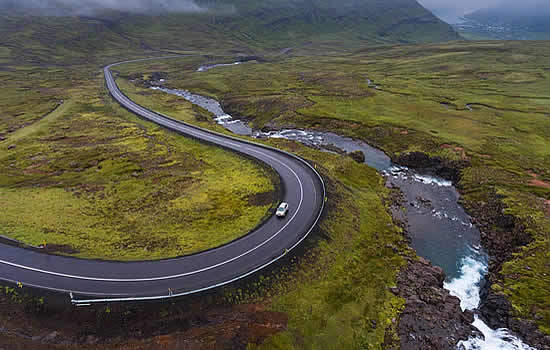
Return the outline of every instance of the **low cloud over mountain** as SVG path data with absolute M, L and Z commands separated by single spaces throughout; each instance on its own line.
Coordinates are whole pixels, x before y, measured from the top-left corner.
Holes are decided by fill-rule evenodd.
M 183 12 L 201 12 L 206 9 L 196 4 L 194 0 L 134 0 L 130 1 L 120 0 L 0 0 L 0 7 L 4 10 L 8 9 L 29 11 L 37 14 L 60 15 L 85 15 L 94 14 L 104 11 L 120 11 L 136 13 Z
M 458 18 L 471 13 L 478 12 L 484 13 L 489 12 L 512 15 L 513 16 L 528 16 L 533 15 L 537 16 L 550 14 L 550 1 L 546 0 L 524 0 L 520 1 L 514 0 L 462 0 L 458 1 L 454 0 L 417 0 L 424 6 L 433 12 L 441 18 L 449 22 L 455 22 Z
M 496 5 L 503 0 L 428 0 L 418 0 L 421 4 L 441 18 L 449 22 L 455 22 L 458 18 L 481 8 L 484 8 Z

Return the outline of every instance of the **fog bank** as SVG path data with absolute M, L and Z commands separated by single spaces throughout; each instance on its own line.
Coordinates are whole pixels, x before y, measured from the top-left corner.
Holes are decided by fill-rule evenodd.
M 54 15 L 91 15 L 107 11 L 119 11 L 135 13 L 150 13 L 173 12 L 181 13 L 184 12 L 201 12 L 206 10 L 196 4 L 194 0 L 134 0 L 130 1 L 120 0 L 0 0 L 0 8 L 4 10 L 21 10 L 35 14 Z
M 418 0 L 422 5 L 436 14 L 437 16 L 446 21 L 452 23 L 456 22 L 458 18 L 477 11 L 485 12 L 487 10 L 494 12 L 511 14 L 519 16 L 537 16 L 550 14 L 550 1 L 546 0 L 459 0 Z

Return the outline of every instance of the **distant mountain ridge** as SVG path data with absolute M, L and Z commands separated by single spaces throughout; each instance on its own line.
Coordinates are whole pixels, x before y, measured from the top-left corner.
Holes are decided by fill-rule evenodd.
M 186 13 L 131 13 L 96 9 L 92 14 L 84 16 L 62 16 L 61 12 L 52 16 L 36 16 L 43 12 L 20 8 L 14 0 L 0 0 L 0 6 L 8 4 L 10 9 L 1 11 L 0 20 L 0 32 L 5 33 L 0 46 L 5 45 L 22 57 L 33 56 L 33 60 L 41 60 L 58 55 L 65 55 L 72 51 L 75 57 L 88 57 L 98 51 L 127 46 L 136 49 L 143 48 L 169 50 L 207 50 L 211 48 L 255 51 L 256 50 L 317 45 L 336 48 L 346 48 L 377 44 L 397 43 L 439 42 L 460 39 L 459 35 L 447 24 L 438 19 L 414 0 L 196 0 L 192 2 L 205 11 Z M 50 6 L 46 0 L 41 6 Z
M 455 40 L 459 38 L 451 27 L 437 18 L 415 0 L 254 0 L 196 0 L 198 5 L 213 9 L 222 6 L 230 6 L 235 9 L 234 13 L 218 18 L 218 23 L 243 29 L 252 37 L 257 37 L 261 40 L 275 38 L 282 41 L 302 38 L 306 41 L 339 35 L 342 39 L 367 40 L 382 42 L 419 42 Z
M 460 24 L 456 27 L 459 31 L 476 36 L 486 37 L 496 39 L 525 40 L 550 40 L 550 2 L 539 0 L 524 0 L 520 2 L 516 1 L 505 1 L 498 6 L 481 9 L 469 14 L 464 17 L 464 23 Z

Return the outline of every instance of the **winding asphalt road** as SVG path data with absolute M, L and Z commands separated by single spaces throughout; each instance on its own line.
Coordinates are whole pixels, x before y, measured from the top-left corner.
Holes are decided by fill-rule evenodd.
M 257 229 L 245 236 L 224 246 L 193 255 L 168 260 L 127 263 L 89 260 L 50 255 L 0 243 L 0 279 L 37 288 L 70 293 L 73 304 L 84 305 L 96 302 L 117 301 L 156 300 L 191 294 L 215 288 L 246 277 L 268 266 L 283 257 L 302 242 L 318 223 L 324 207 L 325 191 L 323 180 L 312 166 L 294 155 L 258 144 L 227 136 L 186 124 L 149 110 L 133 102 L 120 91 L 110 70 L 113 66 L 142 60 L 135 60 L 113 64 L 104 68 L 106 83 L 111 95 L 125 108 L 143 118 L 158 124 L 168 129 L 213 145 L 246 155 L 271 166 L 279 174 L 284 190 L 284 200 L 290 204 L 290 214 L 284 219 L 270 217 Z M 173 57 L 155 58 L 165 59 Z

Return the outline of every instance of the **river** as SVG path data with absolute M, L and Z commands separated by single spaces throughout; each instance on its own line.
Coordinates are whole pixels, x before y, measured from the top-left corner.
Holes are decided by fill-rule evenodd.
M 460 298 L 462 310 L 476 310 L 480 302 L 480 291 L 484 282 L 484 278 L 488 271 L 488 256 L 481 247 L 479 231 L 459 203 L 459 193 L 450 181 L 428 175 L 416 173 L 410 169 L 393 164 L 385 153 L 361 141 L 355 140 L 332 133 L 307 130 L 296 130 L 292 129 L 267 132 L 256 131 L 249 127 L 246 122 L 226 114 L 218 101 L 184 90 L 171 89 L 155 85 L 153 89 L 179 96 L 211 112 L 216 122 L 236 134 L 264 138 L 281 138 L 292 140 L 330 152 L 337 148 L 346 152 L 361 151 L 365 156 L 365 163 L 377 169 L 387 180 L 388 184 L 399 188 L 403 194 L 405 207 L 403 211 L 394 211 L 397 218 L 407 223 L 412 246 L 418 254 L 443 269 L 447 277 L 444 286 L 453 295 Z M 483 334 L 483 338 L 472 338 L 458 344 L 458 349 L 471 350 L 535 350 L 505 329 L 492 330 L 476 315 L 473 325 Z M 215 66 L 208 66 L 209 70 Z M 374 86 L 371 81 L 369 85 Z

